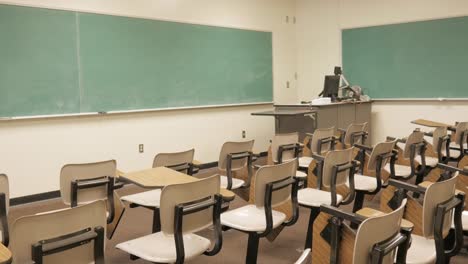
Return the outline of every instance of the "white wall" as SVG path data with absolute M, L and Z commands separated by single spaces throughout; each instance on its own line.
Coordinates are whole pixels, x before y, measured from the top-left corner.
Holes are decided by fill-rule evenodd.
M 328 0 L 296 0 L 297 22 L 297 68 L 299 73 L 298 88 L 298 95 L 300 100 L 309 100 L 320 92 L 323 87 L 323 75 L 332 73 L 334 65 L 341 65 L 341 29 L 348 28 L 396 23 L 468 15 L 468 1 L 461 0 Z M 374 141 L 382 141 L 387 135 L 402 136 L 409 134 L 414 127 L 409 121 L 419 118 L 425 118 L 452 123 L 456 121 L 466 121 L 466 114 L 468 110 L 468 104 L 464 102 L 408 102 L 400 101 L 398 102 L 377 102 L 373 103 L 372 129 Z
M 6 173 L 10 176 L 11 196 L 15 197 L 50 191 L 59 190 L 59 173 L 61 166 L 67 163 L 89 162 L 113 158 L 117 160 L 119 168 L 125 171 L 150 167 L 153 156 L 158 152 L 182 150 L 194 147 L 196 151 L 196 159 L 208 162 L 216 161 L 222 143 L 228 140 L 241 140 L 241 130 L 247 130 L 247 138 L 256 139 L 255 149 L 259 151 L 266 150 L 274 130 L 274 120 L 269 117 L 251 117 L 251 112 L 271 109 L 271 105 L 172 111 L 121 115 L 102 117 L 89 117 L 0 122 L 0 172 Z M 295 103 L 297 99 L 296 83 L 292 80 L 296 69 L 294 25 L 285 23 L 285 17 L 294 15 L 295 9 L 294 1 L 280 0 L 117 0 L 110 1 L 98 0 L 63 1 L 59 0 L 13 0 L 0 2 L 34 6 L 151 18 L 232 27 L 273 31 L 274 63 L 274 101 L 281 103 Z M 137 146 L 141 143 L 145 143 L 145 153 L 139 155 Z M 287 89 L 285 83 L 291 80 L 291 86 Z

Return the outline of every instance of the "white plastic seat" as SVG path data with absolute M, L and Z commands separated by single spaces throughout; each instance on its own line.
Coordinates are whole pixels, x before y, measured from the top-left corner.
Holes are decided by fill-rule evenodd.
M 160 203 L 161 189 L 154 189 L 156 190 L 147 191 L 121 197 L 121 200 L 124 201 L 142 206 L 159 208 L 160 207 Z
M 233 177 L 232 180 L 232 185 L 231 190 L 237 189 L 243 186 L 245 182 L 243 180 L 239 179 Z M 221 184 L 221 188 L 227 188 L 228 184 L 228 180 L 227 176 L 220 176 Z
M 455 149 L 449 149 L 450 157 L 458 157 L 460 155 L 460 151 Z M 450 142 L 450 147 L 453 148 L 460 148 L 460 144 L 459 144 L 455 142 Z M 463 144 L 465 150 L 466 148 L 467 150 L 468 146 L 467 143 Z M 445 149 L 442 149 L 442 154 L 445 155 L 446 155 L 446 153 Z
M 403 150 L 405 150 L 406 146 L 406 144 L 402 142 L 397 142 L 396 145 Z
M 331 193 L 329 192 L 311 188 L 306 188 L 304 189 L 300 189 L 298 192 L 298 203 L 301 205 L 312 207 L 319 207 L 323 204 L 327 205 L 331 205 Z M 343 197 L 339 194 L 337 194 L 337 203 L 339 204 L 343 199 Z
M 355 190 L 366 191 L 371 192 L 377 189 L 377 181 L 375 177 L 365 176 L 366 175 L 355 174 L 354 176 Z M 349 179 L 348 182 L 346 184 L 349 188 Z
M 462 214 L 462 226 L 464 231 L 468 231 L 468 211 L 463 211 Z
M 412 234 L 412 242 L 410 248 L 407 253 L 406 264 L 412 264 L 435 263 L 436 259 L 436 252 L 435 243 L 433 239 L 428 239 L 424 237 Z
M 307 177 L 307 173 L 306 173 L 302 171 L 296 171 L 296 175 L 295 176 L 299 178 L 305 178 Z
M 167 235 L 162 232 L 155 233 L 118 244 L 118 245 L 115 247 L 145 260 L 158 263 L 173 263 L 177 260 L 176 245 L 174 242 L 174 235 Z M 185 254 L 185 259 L 186 261 L 202 254 L 209 249 L 211 244 L 210 240 L 192 233 L 188 233 L 183 235 Z
M 299 258 L 295 263 L 296 264 L 302 264 L 309 263 L 310 261 L 310 253 L 311 249 L 309 248 L 308 248 L 304 250 Z
M 302 156 L 304 157 L 299 157 L 298 162 L 299 160 L 299 167 L 302 168 L 308 168 L 310 164 L 313 160 L 313 159 L 314 158 L 310 157 Z
M 266 227 L 266 223 L 265 212 L 264 208 L 259 208 L 254 205 L 248 205 L 232 210 L 226 212 L 221 215 L 221 224 L 239 230 L 250 232 L 261 232 L 265 231 Z M 278 211 L 272 210 L 273 222 L 273 228 L 280 226 L 286 219 L 286 215 L 283 213 Z
M 395 164 L 395 172 L 396 176 L 403 177 L 403 178 L 407 178 L 411 176 L 411 168 L 412 167 L 403 165 Z M 389 173 L 390 173 L 390 164 L 387 164 L 384 168 L 385 171 Z
M 462 226 L 464 231 L 468 231 L 468 211 L 463 211 L 462 214 Z M 452 221 L 452 228 L 454 228 L 454 224 Z
M 426 156 L 425 159 L 426 165 L 433 168 L 437 166 L 438 162 L 438 158 L 432 157 L 430 157 Z M 419 163 L 420 164 L 422 163 L 421 158 L 421 156 L 417 155 L 419 156 L 415 157 L 415 161 Z

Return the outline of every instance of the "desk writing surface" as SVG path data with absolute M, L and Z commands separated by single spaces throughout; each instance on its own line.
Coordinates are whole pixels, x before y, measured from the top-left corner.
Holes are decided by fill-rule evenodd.
M 447 124 L 434 121 L 432 121 L 424 119 L 419 119 L 411 121 L 411 123 L 418 125 L 429 127 L 452 127 L 452 125 Z
M 121 175 L 120 180 L 125 181 L 132 183 L 144 188 L 162 188 L 169 185 L 178 184 L 188 183 L 200 180 L 195 177 L 173 170 L 166 167 L 157 167 L 155 168 L 138 171 L 127 173 Z M 234 199 L 235 195 L 234 193 L 221 187 L 220 193 L 225 200 L 230 200 Z
M 385 215 L 386 214 L 378 210 L 366 207 L 365 207 L 356 212 L 356 214 L 367 218 L 373 217 L 377 217 Z M 401 227 L 406 228 L 413 228 L 414 226 L 414 224 L 409 221 L 405 219 L 402 219 L 401 226 Z
M 193 177 L 176 171 L 165 167 L 158 167 L 134 172 L 126 173 L 120 177 L 122 180 L 130 182 L 144 188 L 162 188 L 167 185 L 176 184 L 187 183 L 196 181 L 197 179 Z
M 12 256 L 11 251 L 1 243 L 0 244 L 0 264 L 7 263 L 11 260 Z

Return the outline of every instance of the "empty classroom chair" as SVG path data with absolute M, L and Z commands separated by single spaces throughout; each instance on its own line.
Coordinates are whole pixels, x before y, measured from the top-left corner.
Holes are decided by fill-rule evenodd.
M 352 146 L 357 143 L 359 144 L 363 144 L 367 143 L 365 142 L 368 136 L 368 132 L 367 131 L 368 129 L 367 122 L 363 123 L 355 123 L 351 124 L 345 129 L 337 129 L 341 132 L 340 139 L 341 143 L 343 144 L 343 148 L 348 148 L 352 147 Z
M 426 170 L 426 154 L 425 156 L 426 148 L 426 143 L 424 140 L 424 133 L 415 129 L 406 139 L 397 139 L 397 142 L 401 142 L 405 144 L 400 145 L 403 150 L 402 155 L 399 155 L 399 159 L 394 166 L 394 172 L 391 171 L 392 169 L 389 163 L 384 167 L 385 171 L 391 174 L 397 179 L 408 180 L 416 176 L 416 182 L 418 183 L 422 182 L 424 176 L 428 173 Z M 387 137 L 388 140 L 394 140 L 397 138 Z M 421 157 L 417 160 L 418 155 Z M 399 164 L 404 163 L 406 164 Z
M 155 233 L 118 244 L 116 248 L 129 253 L 132 259 L 140 258 L 150 262 L 161 263 L 182 263 L 203 254 L 211 256 L 216 254 L 221 250 L 222 244 L 222 235 L 220 221 L 220 217 L 222 198 L 219 194 L 220 186 L 220 178 L 218 174 L 195 182 L 171 185 L 164 187 L 161 193 L 161 232 Z M 210 240 L 195 233 L 206 229 L 213 226 L 215 242 L 213 247 Z
M 458 122 L 455 127 L 455 131 L 452 131 L 453 137 L 451 142 L 450 143 L 450 152 L 449 150 L 450 161 L 456 162 L 458 164 L 464 157 L 468 149 L 468 122 Z
M 312 156 L 318 163 L 317 188 L 305 188 L 298 191 L 298 201 L 299 205 L 310 209 L 310 213 L 307 233 L 306 237 L 305 248 L 311 248 L 313 229 L 313 224 L 320 211 L 320 206 L 324 204 L 334 206 L 338 206 L 341 204 L 349 204 L 353 201 L 355 196 L 354 179 L 354 175 L 358 165 L 353 159 L 353 148 L 342 150 L 337 150 L 328 152 L 325 157 L 317 155 Z M 343 195 L 339 194 L 337 189 L 349 186 L 349 193 L 345 200 L 344 199 Z
M 68 164 L 62 167 L 60 175 L 60 190 L 62 201 L 69 206 L 74 207 L 99 200 L 105 200 L 107 203 L 107 223 L 109 224 L 107 232 L 109 240 L 112 237 L 121 217 L 124 212 L 124 206 L 114 191 L 115 190 L 116 160 L 109 160 L 100 162 L 76 164 Z
M 302 151 L 302 147 L 299 143 L 299 134 L 296 132 L 292 133 L 284 134 L 277 134 L 273 137 L 271 145 L 271 157 L 268 157 L 268 160 L 270 160 L 275 164 L 279 164 L 290 161 L 299 157 L 299 153 Z M 296 177 L 300 177 L 303 178 L 307 177 L 307 174 L 301 171 L 296 171 Z
M 401 204 L 395 211 L 385 214 L 368 218 L 364 218 L 356 214 L 346 212 L 334 207 L 326 205 L 322 205 L 320 214 L 316 228 L 318 228 L 317 232 L 321 232 L 322 236 L 314 237 L 314 241 L 312 251 L 312 263 L 353 263 L 357 264 L 372 263 L 378 264 L 387 263 L 405 263 L 407 249 L 410 243 L 411 229 L 404 229 L 400 226 L 405 208 L 406 200 L 403 200 Z M 356 232 L 348 226 L 347 221 L 358 226 Z
M 407 255 L 406 263 L 449 263 L 451 257 L 455 256 L 460 250 L 463 244 L 463 238 L 461 218 L 464 205 L 464 193 L 455 193 L 455 186 L 458 176 L 458 171 L 454 171 L 449 179 L 440 182 L 427 184 L 427 188 L 395 180 L 390 180 L 389 184 L 397 189 L 394 198 L 389 203 L 395 207 L 399 205 L 401 199 L 408 198 L 405 215 L 407 219 L 415 225 L 414 231 L 412 235 L 412 242 Z M 415 192 L 424 195 L 422 206 L 418 201 L 407 195 L 407 192 Z M 454 243 L 450 244 L 446 238 L 449 235 L 452 224 L 452 217 L 454 224 Z
M 161 189 L 155 189 L 121 197 L 121 200 L 130 203 L 130 207 L 133 208 L 140 206 L 147 208 L 153 211 L 153 219 L 152 232 L 155 233 L 160 231 L 160 203 Z M 193 160 L 194 156 L 194 149 L 186 151 L 173 153 L 161 153 L 156 155 L 153 162 L 153 168 L 160 167 L 167 167 L 175 170 L 181 172 L 191 175 L 193 174 L 194 170 Z
M 105 247 L 106 217 L 106 207 L 105 202 L 101 200 L 76 207 L 42 214 L 22 217 L 16 220 L 13 224 L 11 230 L 11 241 L 10 246 L 13 257 L 13 263 L 60 264 L 78 264 L 89 263 L 104 264 L 105 260 L 104 251 Z
M 260 238 L 266 236 L 274 229 L 280 226 L 288 226 L 292 225 L 297 221 L 298 215 L 297 193 L 298 185 L 298 181 L 293 178 L 296 171 L 297 163 L 296 159 L 277 165 L 269 165 L 261 167 L 256 173 L 255 180 L 255 203 L 243 206 L 239 208 L 225 212 L 221 216 L 221 222 L 223 226 L 237 230 L 248 234 L 248 241 L 246 259 L 246 263 L 257 263 L 258 246 Z M 285 202 L 291 199 L 292 211 L 293 211 L 291 219 L 288 219 L 284 213 L 272 209 L 272 208 Z
M 10 245 L 9 244 L 9 231 L 8 214 L 10 202 L 9 199 L 9 181 L 7 175 L 4 174 L 0 174 L 0 230 L 0 235 L 1 243 L 6 246 Z
M 307 146 L 312 154 L 324 155 L 327 152 L 334 149 L 337 140 L 339 139 L 335 137 L 335 127 L 329 128 L 317 128 L 313 134 L 307 134 L 307 138 L 304 140 L 306 148 Z M 313 160 L 313 156 L 305 156 L 303 152 L 303 156 L 299 158 L 299 168 L 304 169 L 309 169 L 310 164 Z
M 447 134 L 447 127 L 437 127 L 432 132 L 428 133 L 424 133 L 425 136 L 432 138 L 431 142 L 431 146 L 434 153 L 437 157 L 430 157 L 426 156 L 425 159 L 426 165 L 433 167 L 437 166 L 438 163 L 442 163 L 447 164 L 450 159 L 450 135 Z M 418 163 L 422 163 L 420 156 L 416 156 L 416 160 Z
M 250 141 L 238 142 L 228 142 L 224 143 L 221 149 L 219 157 L 218 165 L 218 169 L 225 175 L 221 175 L 221 187 L 230 190 L 234 190 L 242 187 L 249 188 L 252 175 L 252 162 L 253 155 L 252 151 L 254 140 Z M 245 180 L 234 177 L 234 173 L 238 172 L 239 173 L 245 169 L 247 170 L 247 176 Z
M 388 164 L 393 167 L 394 165 L 397 153 L 393 150 L 397 141 L 392 141 L 388 142 L 382 142 L 373 147 L 357 144 L 354 146 L 360 149 L 360 153 L 359 157 L 362 157 L 359 173 L 354 174 L 354 186 L 356 193 L 356 195 L 353 207 L 353 213 L 361 209 L 364 201 L 365 195 L 374 195 L 381 191 L 382 185 L 389 179 L 383 177 L 384 167 Z M 367 164 L 367 168 L 363 167 Z M 371 152 L 369 156 L 368 152 Z M 367 163 L 364 161 L 367 160 Z

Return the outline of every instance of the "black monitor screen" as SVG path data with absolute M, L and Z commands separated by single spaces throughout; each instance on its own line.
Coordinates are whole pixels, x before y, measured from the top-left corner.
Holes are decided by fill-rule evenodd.
M 325 78 L 323 93 L 323 97 L 326 97 L 337 98 L 340 81 L 340 76 L 338 75 L 326 75 Z

